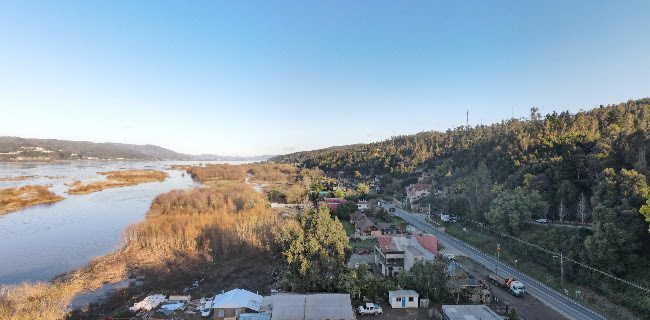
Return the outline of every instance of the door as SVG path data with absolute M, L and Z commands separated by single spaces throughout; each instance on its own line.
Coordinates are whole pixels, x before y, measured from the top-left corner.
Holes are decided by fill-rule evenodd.
M 405 307 L 406 305 L 406 299 L 404 296 L 402 299 L 402 307 Z

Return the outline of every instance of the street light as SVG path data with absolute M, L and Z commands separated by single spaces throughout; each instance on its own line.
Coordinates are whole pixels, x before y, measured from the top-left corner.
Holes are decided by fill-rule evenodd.
M 500 257 L 500 250 L 501 252 L 500 244 L 497 244 L 497 260 L 495 264 L 495 272 L 498 276 L 498 261 Z

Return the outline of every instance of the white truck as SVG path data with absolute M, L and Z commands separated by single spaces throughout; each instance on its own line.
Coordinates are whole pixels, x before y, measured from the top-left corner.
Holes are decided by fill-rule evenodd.
M 364 305 L 358 307 L 358 310 L 359 314 L 364 315 L 373 314 L 377 315 L 378 314 L 382 314 L 383 312 L 382 308 L 378 305 L 373 303 L 366 303 L 364 307 Z

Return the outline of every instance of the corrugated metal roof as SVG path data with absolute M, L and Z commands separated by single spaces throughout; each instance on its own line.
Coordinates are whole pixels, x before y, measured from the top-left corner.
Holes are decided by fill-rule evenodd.
M 234 289 L 225 293 L 215 296 L 213 304 L 213 308 L 225 307 L 228 308 L 245 307 L 255 311 L 259 311 L 263 296 L 241 289 Z
M 394 291 L 389 291 L 389 299 L 393 300 L 392 299 L 393 296 L 419 296 L 419 295 L 416 291 L 412 290 L 396 290 Z
M 239 320 L 270 320 L 271 318 L 271 314 L 269 313 L 245 313 L 240 315 Z

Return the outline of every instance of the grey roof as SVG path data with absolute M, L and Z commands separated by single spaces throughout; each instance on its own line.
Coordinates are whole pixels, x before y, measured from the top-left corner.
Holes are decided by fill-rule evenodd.
M 333 294 L 329 293 L 315 294 L 297 294 L 283 293 L 271 296 L 272 305 L 271 308 L 272 319 L 295 320 L 344 319 L 354 319 L 354 315 L 349 294 Z
M 239 320 L 270 320 L 271 318 L 271 314 L 269 313 L 245 313 L 240 315 Z
M 262 302 L 263 296 L 241 289 L 234 289 L 225 293 L 215 296 L 213 304 L 213 308 L 236 308 L 245 307 L 252 310 L 256 311 L 260 311 L 260 306 Z
M 501 320 L 502 318 L 489 308 L 485 305 L 442 305 L 442 313 L 450 320 Z
M 395 296 L 401 297 L 406 296 L 419 296 L 419 295 L 416 291 L 412 290 L 397 290 L 393 291 L 389 291 L 389 300 L 392 300 L 392 297 Z

